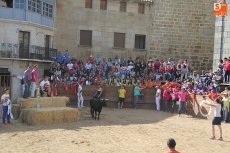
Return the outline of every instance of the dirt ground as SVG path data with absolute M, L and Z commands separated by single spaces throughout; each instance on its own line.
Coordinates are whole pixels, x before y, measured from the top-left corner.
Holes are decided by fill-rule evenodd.
M 173 137 L 177 143 L 176 149 L 183 153 L 229 153 L 230 145 L 230 124 L 222 124 L 224 141 L 212 140 L 207 139 L 211 136 L 211 121 L 198 119 L 183 115 L 179 117 L 170 113 L 159 112 L 152 110 L 143 110 L 123 109 L 121 110 L 109 108 L 103 108 L 100 121 L 92 119 L 89 112 L 89 108 L 80 109 L 81 115 L 79 123 L 43 126 L 28 126 L 17 121 L 13 121 L 13 125 L 8 125 L 6 126 L 0 125 L 0 152 L 9 153 L 7 152 L 18 153 L 42 153 L 40 152 L 49 153 L 71 153 L 75 152 L 82 153 L 114 153 L 161 153 L 167 151 L 166 142 L 168 138 Z M 219 130 L 215 136 L 219 136 Z

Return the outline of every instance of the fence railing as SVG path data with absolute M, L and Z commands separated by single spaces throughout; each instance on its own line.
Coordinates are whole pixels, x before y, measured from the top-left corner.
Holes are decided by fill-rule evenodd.
M 56 56 L 58 51 L 57 49 L 43 47 L 39 46 L 31 45 L 18 44 L 6 43 L 1 43 L 0 41 L 0 57 L 3 58 L 12 58 L 25 59 L 29 59 L 46 60 L 52 60 L 52 58 Z

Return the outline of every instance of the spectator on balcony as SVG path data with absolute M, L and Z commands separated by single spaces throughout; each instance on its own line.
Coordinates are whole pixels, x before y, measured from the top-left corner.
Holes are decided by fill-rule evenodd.
M 67 65 L 70 61 L 70 53 L 69 55 L 68 50 L 66 50 L 66 52 L 63 56 L 64 63 Z
M 5 0 L 2 0 L 2 7 L 7 7 L 7 4 Z
M 99 54 L 97 54 L 97 58 L 95 58 L 95 61 L 97 65 L 100 64 L 101 60 L 102 61 Z
M 39 81 L 37 69 L 38 69 L 38 65 L 36 63 L 34 66 L 34 70 L 33 68 L 31 75 L 32 73 L 31 86 L 32 86 L 31 93 L 31 98 L 34 98 L 35 96 L 35 91 L 37 84 L 38 86 Z
M 27 98 L 30 97 L 31 94 L 29 88 L 31 84 L 32 75 L 31 72 L 31 67 L 30 65 L 27 69 L 27 70 L 24 71 L 23 77 L 23 81 L 25 85 L 25 90 L 23 96 L 23 98 Z
M 64 63 L 63 62 L 63 56 L 62 56 L 60 51 L 59 51 L 57 56 L 55 58 L 56 62 L 60 64 Z

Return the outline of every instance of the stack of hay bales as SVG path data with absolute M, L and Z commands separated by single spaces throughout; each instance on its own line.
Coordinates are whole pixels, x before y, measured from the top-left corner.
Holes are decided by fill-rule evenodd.
M 70 123 L 77 122 L 79 118 L 79 112 L 77 109 L 66 107 L 66 105 L 69 101 L 69 98 L 65 97 L 40 97 L 42 98 L 22 99 L 18 101 L 18 102 L 20 106 L 20 121 L 29 125 L 44 125 L 66 123 Z M 39 104 L 41 108 L 36 108 L 38 103 Z

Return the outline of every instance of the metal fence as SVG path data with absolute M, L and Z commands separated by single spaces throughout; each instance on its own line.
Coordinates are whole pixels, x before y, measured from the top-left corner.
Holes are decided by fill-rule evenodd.
M 25 59 L 29 59 L 46 60 L 52 60 L 52 58 L 56 56 L 58 51 L 57 49 L 41 47 L 40 46 L 30 45 L 17 44 L 7 43 L 0 43 L 0 57 L 3 58 L 12 58 Z

